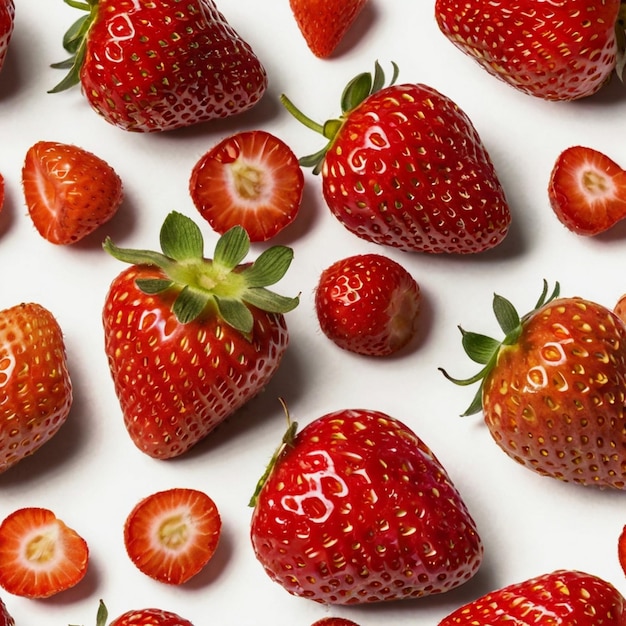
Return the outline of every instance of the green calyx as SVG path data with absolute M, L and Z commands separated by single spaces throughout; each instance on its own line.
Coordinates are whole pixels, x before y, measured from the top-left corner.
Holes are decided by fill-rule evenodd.
M 173 210 L 166 218 L 160 231 L 160 241 L 162 252 L 117 248 L 107 236 L 103 246 L 105 250 L 120 261 L 136 265 L 148 265 L 160 268 L 166 277 L 159 279 L 138 279 L 136 283 L 138 288 L 146 294 L 154 295 L 174 289 L 177 293 L 172 309 L 178 320 L 184 324 L 195 320 L 209 307 L 213 306 L 226 323 L 247 335 L 252 331 L 254 319 L 249 304 L 266 312 L 283 313 L 291 311 L 298 305 L 300 299 L 281 296 L 266 288 L 276 283 L 286 274 L 293 258 L 293 250 L 285 246 L 273 246 L 262 252 L 253 264 L 241 265 L 250 248 L 250 240 L 245 230 L 240 226 L 235 226 L 221 236 L 216 245 L 213 258 L 207 260 L 203 255 L 204 241 L 199 227 L 189 218 Z
M 472 361 L 484 366 L 478 373 L 468 379 L 458 379 L 451 376 L 442 368 L 438 368 L 447 379 L 458 385 L 467 386 L 480 382 L 479 387 L 471 403 L 462 415 L 467 416 L 479 412 L 482 408 L 482 394 L 485 379 L 495 367 L 500 349 L 504 346 L 510 346 L 516 344 L 523 329 L 524 324 L 530 315 L 548 303 L 558 298 L 560 291 L 560 286 L 557 281 L 552 292 L 548 296 L 548 284 L 544 279 L 542 292 L 537 302 L 532 310 L 521 318 L 512 303 L 504 297 L 494 294 L 493 303 L 493 310 L 499 325 L 504 334 L 504 338 L 500 341 L 481 334 L 467 331 L 459 327 L 462 337 L 462 344 L 466 353 Z
M 284 94 L 280 95 L 280 100 L 284 107 L 299 121 L 307 127 L 321 134 L 329 141 L 323 149 L 313 154 L 300 158 L 299 163 L 304 167 L 313 167 L 313 174 L 319 174 L 325 156 L 327 152 L 351 111 L 361 104 L 368 97 L 385 87 L 385 75 L 380 65 L 376 60 L 374 73 L 361 73 L 351 80 L 344 89 L 341 99 L 341 117 L 328 120 L 323 124 L 319 124 L 302 113 Z M 397 64 L 393 63 L 393 76 L 388 86 L 393 85 L 397 79 L 399 71 Z

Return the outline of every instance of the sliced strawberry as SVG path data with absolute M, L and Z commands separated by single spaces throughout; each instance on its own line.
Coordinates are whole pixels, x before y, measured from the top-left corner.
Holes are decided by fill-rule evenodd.
M 618 540 L 618 559 L 624 573 L 626 576 L 626 526 L 624 526 Z
M 294 220 L 301 204 L 304 182 L 303 172 L 293 151 L 280 139 L 264 131 L 251 131 L 239 133 L 225 139 L 215 146 L 198 161 L 192 171 L 189 187 L 192 201 L 200 213 L 218 233 L 222 234 L 235 225 L 241 225 L 247 232 L 252 242 L 264 241 L 274 236 Z
M 32 598 L 45 598 L 75 586 L 86 575 L 89 552 L 85 540 L 47 509 L 30 507 L 17 510 L 5 518 L 0 527 L 0 586 L 11 594 Z
M 557 159 L 551 174 L 548 191 L 551 205 L 559 220 L 569 229 L 577 234 L 591 236 L 596 235 L 609 229 L 626 216 L 626 171 L 604 154 L 591 148 L 580 146 L 574 146 L 563 151 Z
M 208 495 L 194 489 L 174 488 L 152 494 L 138 503 L 129 515 L 125 523 L 124 536 L 127 553 L 138 569 L 148 576 L 162 582 L 175 585 L 184 583 L 198 573 L 207 563 L 214 553 L 218 543 L 221 529 L 221 519 L 216 505 Z

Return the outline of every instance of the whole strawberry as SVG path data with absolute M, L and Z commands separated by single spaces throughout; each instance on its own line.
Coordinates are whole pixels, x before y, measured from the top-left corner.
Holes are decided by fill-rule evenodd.
M 3 601 L 0 598 L 0 626 L 15 626 L 15 623 L 12 617 L 9 613 L 7 608 Z
M 346 228 L 363 239 L 405 250 L 433 253 L 476 253 L 492 248 L 501 242 L 508 232 L 510 213 L 506 198 L 491 160 L 476 130 L 467 115 L 451 100 L 427 85 L 419 84 L 394 85 L 398 67 L 389 86 L 383 88 L 384 74 L 376 63 L 374 76 L 364 72 L 352 80 L 343 92 L 341 117 L 320 125 L 305 116 L 283 95 L 282 103 L 301 122 L 324 135 L 330 141 L 324 149 L 299 161 L 304 166 L 314 166 L 314 173 L 321 172 L 323 195 L 331 211 Z
M 480 387 L 465 415 L 483 410 L 484 419 L 495 441 L 510 457 L 539 474 L 583 485 L 626 489 L 626 469 L 621 451 L 626 448 L 626 409 L 623 401 L 626 396 L 626 326 L 616 314 L 599 304 L 580 298 L 559 298 L 559 283 L 549 297 L 546 285 L 534 310 L 521 318 L 509 301 L 498 295 L 494 297 L 493 310 L 506 337 L 501 342 L 484 335 L 461 330 L 463 345 L 469 357 L 484 367 L 476 376 L 463 380 L 452 378 L 444 372 L 454 383 L 465 385 L 480 382 Z
M 296 425 L 292 424 L 252 500 L 251 538 L 255 554 L 269 576 L 292 594 L 328 604 L 356 604 L 412 598 L 445 592 L 462 584 L 475 574 L 482 560 L 483 548 L 474 523 L 461 497 L 444 469 L 428 447 L 403 423 L 380 412 L 368 410 L 341 410 L 321 416 L 295 434 Z
M 593 575 L 573 570 L 557 570 L 489 593 L 461 607 L 439 622 L 439 626 L 526 626 L 530 625 L 561 626 L 622 626 L 626 617 L 626 600 L 613 585 Z
M 14 28 L 15 12 L 14 0 L 0 0 L 0 70 L 2 69 L 13 32 Z
M 164 459 L 182 454 L 202 439 L 219 424 L 264 388 L 277 369 L 287 347 L 289 335 L 283 314 L 298 305 L 298 299 L 279 296 L 265 288 L 281 279 L 290 265 L 293 253 L 289 247 L 275 246 L 264 251 L 253 264 L 242 264 L 251 244 L 243 228 L 235 227 L 223 235 L 217 243 L 213 259 L 203 259 L 203 237 L 194 221 L 176 212 L 167 215 L 161 231 L 162 253 L 140 250 L 119 249 L 108 238 L 103 247 L 119 260 L 132 264 L 112 281 L 103 309 L 105 347 L 115 388 L 129 434 L 138 448 L 152 457 Z
M 130 610 L 120 615 L 111 621 L 108 626 L 193 626 L 191 622 L 175 613 L 161 609 L 155 608 L 147 608 L 145 609 L 136 609 Z M 107 626 L 108 615 L 108 610 L 103 602 L 100 601 L 97 614 L 96 626 Z
M 80 82 L 83 93 L 93 108 L 109 122 L 125 130 L 146 132 L 169 130 L 244 112 L 254 106 L 261 98 L 267 86 L 265 69 L 248 44 L 240 38 L 211 0 L 192 0 L 188 2 L 177 0 L 89 0 L 82 4 L 66 0 L 71 6 L 88 9 L 88 15 L 70 28 L 64 40 L 65 49 L 72 55 L 70 59 L 54 66 L 63 69 L 70 68 L 69 74 L 51 92 L 62 91 Z
M 570 0 L 558 2 L 548 2 L 541 0 L 511 0 L 507 2 L 494 2 L 490 0 L 470 0 L 460 3 L 455 0 L 435 0 L 435 16 L 441 32 L 457 47 L 473 58 L 491 74 L 525 93 L 548 100 L 568 101 L 589 96 L 597 92 L 609 79 L 616 66 L 619 38 L 623 39 L 623 24 L 617 23 L 621 0 L 600 0 L 592 3 L 587 0 Z M 621 27 L 621 36 L 615 35 Z
M 64 423 L 69 413 L 72 402 L 72 387 L 67 365 L 65 346 L 61 328 L 52 313 L 38 303 L 23 303 L 7 309 L 0 311 L 0 474 L 37 450 L 54 436 Z

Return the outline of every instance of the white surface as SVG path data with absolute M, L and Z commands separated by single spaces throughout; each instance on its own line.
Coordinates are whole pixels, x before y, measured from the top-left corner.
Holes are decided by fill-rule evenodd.
M 91 548 L 90 572 L 78 587 L 46 601 L 31 601 L 0 593 L 19 625 L 94 624 L 98 598 L 104 598 L 113 617 L 131 608 L 154 606 L 176 611 L 196 624 L 306 626 L 326 615 L 348 616 L 363 626 L 419 624 L 433 626 L 458 605 L 492 589 L 558 568 L 577 568 L 599 575 L 626 592 L 626 582 L 616 559 L 616 539 L 626 519 L 622 493 L 586 489 L 539 477 L 511 461 L 494 445 L 480 417 L 460 418 L 474 391 L 450 385 L 436 369 L 442 365 L 458 376 L 475 372 L 462 352 L 457 325 L 483 332 L 497 332 L 491 312 L 492 292 L 502 293 L 524 310 L 535 303 L 543 278 L 560 281 L 564 295 L 581 295 L 612 307 L 626 286 L 621 278 L 626 255 L 625 227 L 593 240 L 573 236 L 558 223 L 548 204 L 546 185 L 555 156 L 569 144 L 587 144 L 626 164 L 618 131 L 626 113 L 626 95 L 616 80 L 592 99 L 569 104 L 546 103 L 522 94 L 495 80 L 446 41 L 435 25 L 432 0 L 372 0 L 334 58 L 320 61 L 309 52 L 292 18 L 287 0 L 264 2 L 253 0 L 222 0 L 217 3 L 231 24 L 252 46 L 268 70 L 270 87 L 262 103 L 247 115 L 162 135 L 130 134 L 108 125 L 91 110 L 78 90 L 55 95 L 46 93 L 62 76 L 48 65 L 64 58 L 60 38 L 78 13 L 58 0 L 17 0 L 16 29 L 0 80 L 0 171 L 5 176 L 7 197 L 0 221 L 0 308 L 32 299 L 51 309 L 64 329 L 76 399 L 70 417 L 58 435 L 34 456 L 0 476 L 0 517 L 22 506 L 47 506 L 85 537 Z M 493 251 L 474 257 L 452 257 L 402 253 L 363 242 L 343 229 L 321 201 L 320 180 L 307 172 L 304 203 L 296 223 L 276 240 L 295 247 L 295 262 L 278 290 L 289 295 L 302 291 L 301 306 L 287 317 L 292 341 L 281 370 L 262 395 L 182 459 L 157 462 L 137 451 L 126 434 L 103 350 L 101 307 L 110 281 L 124 267 L 99 248 L 105 233 L 122 246 L 155 247 L 162 218 L 173 208 L 196 218 L 186 185 L 194 162 L 219 139 L 237 130 L 263 128 L 285 139 L 299 156 L 319 150 L 324 140 L 298 124 L 277 102 L 283 91 L 310 116 L 321 121 L 337 114 L 341 88 L 358 72 L 371 70 L 377 58 L 387 70 L 392 60 L 400 64 L 400 82 L 426 82 L 455 100 L 474 122 L 495 163 L 511 205 L 513 225 L 506 241 Z M 268 579 L 253 555 L 249 540 L 249 497 L 284 429 L 284 419 L 277 397 L 283 395 L 300 424 L 335 409 L 359 407 L 381 410 L 406 422 L 430 445 L 449 472 L 475 518 L 487 551 L 482 569 L 470 583 L 446 595 L 408 602 L 355 608 L 329 608 L 293 597 Z M 419 340 L 410 352 L 384 361 L 362 358 L 339 350 L 320 334 L 313 308 L 313 292 L 319 272 L 339 257 L 367 251 L 386 253 L 410 270 L 423 289 L 424 305 Z M 72 248 L 53 247 L 36 233 L 26 213 L 20 187 L 21 162 L 29 146 L 42 139 L 76 143 L 109 161 L 125 182 L 126 200 L 113 222 Z M 172 486 L 200 487 L 213 497 L 221 510 L 224 531 L 217 553 L 204 572 L 185 586 L 174 588 L 150 580 L 134 568 L 124 552 L 121 527 L 128 512 L 146 494 Z M 208 254 L 217 238 L 203 222 Z

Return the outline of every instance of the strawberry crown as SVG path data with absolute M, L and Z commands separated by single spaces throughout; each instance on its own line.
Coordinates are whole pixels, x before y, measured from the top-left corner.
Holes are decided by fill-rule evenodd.
M 513 345 L 518 341 L 525 322 L 532 314 L 548 303 L 558 298 L 560 291 L 560 286 L 557 281 L 553 290 L 548 296 L 548 284 L 544 279 L 542 292 L 534 308 L 521 318 L 511 302 L 498 294 L 494 294 L 493 303 L 493 311 L 500 327 L 504 334 L 504 338 L 500 341 L 482 334 L 467 331 L 459 326 L 462 337 L 462 344 L 466 353 L 472 361 L 484 366 L 478 373 L 468 379 L 460 379 L 452 377 L 442 368 L 438 368 L 447 379 L 458 385 L 467 386 L 480 382 L 479 387 L 471 403 L 462 415 L 467 416 L 479 412 L 482 408 L 482 395 L 485 379 L 496 365 L 499 352 L 502 347 Z
M 284 107 L 299 121 L 307 127 L 321 134 L 329 140 L 326 146 L 316 153 L 303 157 L 298 161 L 302 167 L 313 167 L 313 174 L 319 174 L 325 156 L 336 136 L 346 120 L 350 112 L 370 96 L 379 91 L 385 86 L 385 75 L 380 65 L 376 60 L 373 74 L 367 72 L 359 74 L 350 81 L 344 89 L 341 98 L 341 117 L 327 120 L 324 124 L 319 124 L 301 112 L 289 99 L 285 94 L 281 94 L 280 100 Z M 393 77 L 387 86 L 393 85 L 397 79 L 399 72 L 398 66 L 392 62 L 393 70 Z
M 136 285 L 143 293 L 154 295 L 174 289 L 178 292 L 171 309 L 180 323 L 185 324 L 197 319 L 208 307 L 215 307 L 221 318 L 229 325 L 245 334 L 252 332 L 254 320 L 249 305 L 270 313 L 285 313 L 294 309 L 299 303 L 299 297 L 289 298 L 270 291 L 267 287 L 276 283 L 286 274 L 293 258 L 293 250 L 285 246 L 273 246 L 267 249 L 251 264 L 241 264 L 250 250 L 250 239 L 242 226 L 235 226 L 222 235 L 217 242 L 212 260 L 203 257 L 204 241 L 199 227 L 189 218 L 173 210 L 165 219 L 160 232 L 161 252 L 118 248 L 107 236 L 102 247 L 116 259 L 130 264 L 155 266 L 162 270 L 165 278 L 137 279 Z

